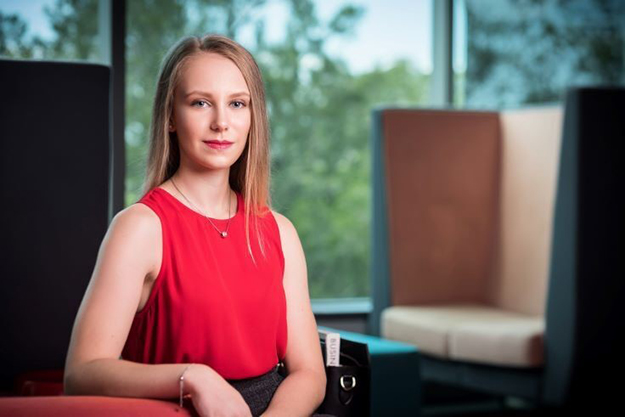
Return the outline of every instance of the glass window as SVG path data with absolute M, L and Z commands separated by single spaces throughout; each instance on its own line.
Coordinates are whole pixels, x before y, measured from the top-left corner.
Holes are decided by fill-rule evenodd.
M 284 214 L 296 225 L 307 256 L 310 291 L 313 298 L 328 298 L 368 296 L 370 200 L 369 169 L 370 159 L 368 146 L 371 108 L 384 102 L 400 105 L 425 103 L 431 69 L 431 0 L 387 2 L 377 1 L 287 1 L 251 2 L 247 5 L 205 1 L 187 2 L 161 2 L 157 8 L 147 1 L 129 1 L 128 25 L 127 116 L 127 205 L 139 199 L 145 165 L 151 104 L 159 61 L 166 50 L 176 39 L 188 33 L 221 33 L 236 39 L 252 52 L 259 63 L 266 83 L 272 135 L 273 199 L 275 209 Z
M 266 85 L 272 136 L 273 194 L 274 208 L 288 217 L 296 225 L 307 256 L 310 291 L 312 298 L 362 297 L 369 295 L 370 164 L 369 143 L 372 108 L 383 103 L 397 106 L 426 104 L 432 67 L 431 50 L 432 0 L 426 0 L 318 0 L 256 0 L 233 2 L 210 0 L 179 1 L 175 0 L 127 0 L 126 77 L 126 153 L 125 204 L 132 204 L 140 198 L 145 167 L 152 103 L 160 60 L 174 41 L 188 34 L 220 33 L 235 39 L 252 52 L 261 67 Z M 99 60 L 97 0 L 42 0 L 25 2 L 3 1 L 0 11 L 0 55 L 23 58 Z
M 454 67 L 456 74 L 456 103 L 464 103 L 468 106 L 495 108 L 560 101 L 567 86 L 597 84 L 616 84 L 625 82 L 625 5 L 621 0 L 573 0 L 569 1 L 547 0 L 542 1 L 480 0 L 456 1 L 455 47 L 461 51 L 455 55 Z
M 33 0 L 29 1 L 9 0 L 0 3 L 0 56 L 20 59 L 79 60 L 95 62 L 101 62 L 101 50 L 98 45 L 98 0 L 79 1 L 65 0 Z
M 237 3 L 204 1 L 186 2 L 160 2 L 157 7 L 146 1 L 129 1 L 127 52 L 127 205 L 139 199 L 145 166 L 151 105 L 159 61 L 169 46 L 178 38 L 186 34 L 220 33 L 234 38 L 252 52 L 261 67 L 266 85 L 272 136 L 272 191 L 274 208 L 288 217 L 296 225 L 307 256 L 310 292 L 313 298 L 359 297 L 369 295 L 370 162 L 369 145 L 370 114 L 374 106 L 383 103 L 398 105 L 424 104 L 428 95 L 429 75 L 431 71 L 431 1 L 277 1 Z

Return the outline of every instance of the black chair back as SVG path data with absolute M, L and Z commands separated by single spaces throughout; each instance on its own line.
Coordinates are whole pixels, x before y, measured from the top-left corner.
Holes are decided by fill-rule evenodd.
M 110 68 L 100 64 L 9 60 L 3 59 L 0 63 L 0 199 L 0 228 L 2 236 L 0 251 L 0 391 L 11 394 L 15 376 L 25 371 L 63 368 L 75 316 L 93 270 L 99 246 L 108 226 L 110 117 Z

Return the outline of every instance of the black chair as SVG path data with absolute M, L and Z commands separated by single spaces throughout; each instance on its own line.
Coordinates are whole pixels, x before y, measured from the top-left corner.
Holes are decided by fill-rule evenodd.
M 545 404 L 569 405 L 573 408 L 618 406 L 622 400 L 622 379 L 625 369 L 622 355 L 625 350 L 625 247 L 625 159 L 619 147 L 625 145 L 625 88 L 606 88 L 574 88 L 567 93 L 563 139 L 554 223 L 547 320 L 546 363 L 543 397 Z
M 0 142 L 1 241 L 0 276 L 2 280 L 0 294 L 0 392 L 15 396 L 15 378 L 29 371 L 57 370 L 62 373 L 74 319 L 93 270 L 99 246 L 108 226 L 110 146 L 110 67 L 94 64 L 11 60 L 1 59 L 0 64 L 0 124 L 2 131 Z

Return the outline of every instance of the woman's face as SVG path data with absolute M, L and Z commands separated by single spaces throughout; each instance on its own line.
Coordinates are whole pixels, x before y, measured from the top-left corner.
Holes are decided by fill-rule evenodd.
M 180 81 L 175 91 L 171 131 L 176 131 L 181 153 L 181 164 L 190 163 L 199 168 L 205 168 L 214 170 L 227 169 L 234 164 L 242 153 L 245 147 L 251 123 L 250 96 L 249 90 L 241 72 L 232 61 L 218 54 L 202 52 L 190 57 L 183 69 Z M 222 145 L 216 142 L 228 142 Z

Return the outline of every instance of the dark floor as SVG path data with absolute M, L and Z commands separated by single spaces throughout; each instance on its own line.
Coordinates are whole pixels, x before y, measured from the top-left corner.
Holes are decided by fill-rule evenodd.
M 431 408 L 433 407 L 424 407 L 421 415 L 424 417 L 511 417 L 533 417 L 554 416 L 554 411 L 539 410 L 534 408 L 530 409 L 519 409 L 506 406 L 500 406 L 496 404 L 491 404 L 484 403 L 480 404 L 471 404 L 459 405 L 452 407 L 451 406 Z
M 423 406 L 421 416 L 426 417 L 541 417 L 547 416 L 554 417 L 567 414 L 566 413 L 551 409 L 540 409 L 534 404 L 520 398 L 508 397 L 499 397 L 477 392 L 440 385 L 433 383 L 429 383 L 424 389 L 422 400 Z

